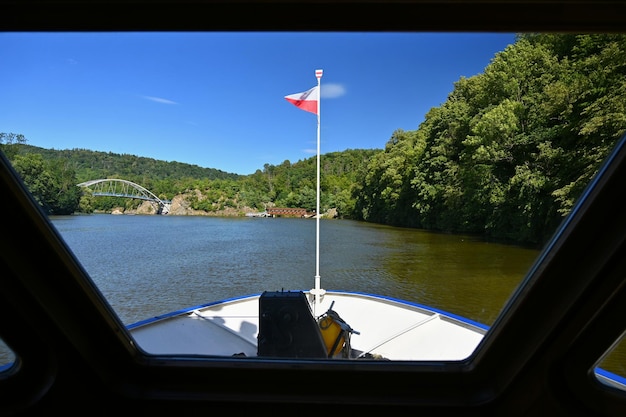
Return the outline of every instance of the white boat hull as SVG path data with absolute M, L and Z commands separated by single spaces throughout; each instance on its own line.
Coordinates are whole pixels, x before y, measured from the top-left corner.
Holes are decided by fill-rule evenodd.
M 391 360 L 448 361 L 463 360 L 471 355 L 487 331 L 487 327 L 447 313 L 402 301 L 368 294 L 326 291 L 318 306 L 310 305 L 318 317 L 332 307 L 355 332 L 351 335 L 350 342 L 353 357 L 383 358 Z M 256 357 L 259 332 L 259 294 L 197 307 L 148 320 L 129 326 L 129 330 L 140 348 L 150 354 L 163 355 L 239 356 Z M 305 290 L 308 301 L 312 303 L 313 296 Z

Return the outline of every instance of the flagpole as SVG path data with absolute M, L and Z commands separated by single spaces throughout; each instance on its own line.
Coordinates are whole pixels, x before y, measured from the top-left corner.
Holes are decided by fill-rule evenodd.
M 309 291 L 314 300 L 313 307 L 313 313 L 317 317 L 321 299 L 326 291 L 321 289 L 319 268 L 320 260 L 320 230 L 320 187 L 320 125 L 321 91 L 321 78 L 323 74 L 323 69 L 316 69 L 315 74 L 318 82 L 316 86 L 304 92 L 285 96 L 285 99 L 299 108 L 309 112 L 316 113 L 317 117 L 317 180 L 316 203 L 315 218 L 316 216 L 316 262 L 315 281 L 314 288 Z
M 314 295 L 315 299 L 314 308 L 314 316 L 318 316 L 318 313 L 321 296 L 326 292 L 321 289 L 320 264 L 320 214 L 320 134 L 320 119 L 321 97 L 321 78 L 323 74 L 323 70 L 319 69 L 315 71 L 315 73 L 318 83 L 317 117 L 317 179 L 316 202 L 316 263 L 315 286 L 315 290 Z

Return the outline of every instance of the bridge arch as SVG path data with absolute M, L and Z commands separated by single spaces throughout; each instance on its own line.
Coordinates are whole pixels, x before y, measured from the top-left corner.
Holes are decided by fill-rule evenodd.
M 157 209 L 157 214 L 168 214 L 171 207 L 171 201 L 167 200 L 162 200 L 153 193 L 140 185 L 127 180 L 119 179 L 96 179 L 77 184 L 77 186 L 90 189 L 93 196 L 111 196 L 145 200 L 155 204 Z

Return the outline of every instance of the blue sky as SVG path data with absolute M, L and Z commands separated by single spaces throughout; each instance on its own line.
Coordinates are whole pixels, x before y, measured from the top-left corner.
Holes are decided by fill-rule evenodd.
M 322 68 L 320 125 L 321 153 L 357 149 L 382 149 L 396 129 L 416 130 L 428 111 L 443 104 L 459 78 L 481 74 L 496 54 L 515 41 L 515 34 L 344 33 L 0 33 L 0 132 L 24 134 L 29 144 L 46 148 L 69 149 L 79 148 L 182 162 L 244 175 L 253 173 L 268 163 L 276 166 L 287 159 L 293 163 L 316 155 L 317 117 L 288 103 L 283 96 L 306 91 L 316 85 L 315 70 Z

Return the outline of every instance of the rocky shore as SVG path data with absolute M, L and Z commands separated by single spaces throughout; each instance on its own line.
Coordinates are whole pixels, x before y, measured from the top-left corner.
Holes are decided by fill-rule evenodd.
M 245 206 L 239 208 L 227 207 L 221 210 L 208 211 L 200 210 L 196 210 L 190 207 L 190 204 L 185 195 L 178 195 L 172 199 L 172 203 L 168 215 L 185 216 L 190 216 L 243 217 L 248 213 L 258 213 L 258 209 Z M 157 209 L 155 204 L 145 200 L 137 209 L 127 209 L 123 207 L 117 207 L 112 210 L 110 214 L 119 215 L 123 214 L 130 215 L 134 214 L 141 215 L 157 215 Z M 331 218 L 337 217 L 337 213 L 336 209 L 332 209 L 327 212 L 322 214 L 322 217 Z

